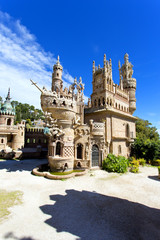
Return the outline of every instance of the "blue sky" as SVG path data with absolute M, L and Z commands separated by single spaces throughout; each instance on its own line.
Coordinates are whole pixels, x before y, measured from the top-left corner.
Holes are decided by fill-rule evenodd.
M 30 84 L 29 79 L 31 78 L 38 83 L 41 87 L 45 85 L 49 90 L 51 82 L 52 67 L 55 62 L 58 54 L 60 56 L 60 60 L 64 70 L 63 78 L 65 82 L 66 86 L 73 81 L 74 77 L 82 77 L 82 80 L 85 84 L 85 96 L 89 97 L 92 91 L 92 61 L 95 60 L 96 64 L 103 65 L 103 56 L 106 52 L 107 59 L 112 58 L 113 74 L 113 79 L 115 83 L 119 83 L 118 61 L 123 62 L 124 55 L 127 51 L 130 60 L 134 66 L 134 72 L 133 77 L 137 78 L 137 109 L 134 115 L 150 121 L 155 126 L 160 129 L 160 47 L 160 0 L 155 0 L 151 1 L 147 0 L 132 1 L 122 0 L 103 1 L 85 0 L 77 1 L 31 0 L 24 1 L 14 0 L 0 0 L 0 91 L 0 96 L 5 97 L 9 86 L 11 89 L 11 94 L 13 99 L 40 107 L 39 91 Z

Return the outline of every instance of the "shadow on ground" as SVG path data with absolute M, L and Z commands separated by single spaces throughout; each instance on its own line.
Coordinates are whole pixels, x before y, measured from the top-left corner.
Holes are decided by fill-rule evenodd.
M 121 199 L 114 197 L 107 196 L 94 192 L 82 191 L 82 192 L 74 190 L 67 190 L 65 195 L 51 195 L 50 199 L 56 202 L 52 205 L 44 205 L 39 208 L 43 211 L 43 213 L 51 215 L 51 218 L 50 218 L 44 222 L 55 228 L 59 232 L 67 232 L 77 236 L 78 237 L 75 239 L 88 240 L 148 240 L 152 239 L 156 240 L 160 239 L 160 210 L 148 207 L 144 205 L 137 203 L 131 202 L 127 200 Z
M 160 183 L 160 178 L 159 180 L 158 175 L 154 175 L 156 176 L 149 176 L 147 177 L 153 180 L 159 181 Z
M 18 160 L 20 161 L 12 160 L 8 160 L 0 161 L 0 170 L 2 169 L 6 169 L 7 172 L 22 171 L 32 171 L 33 169 L 34 168 L 41 164 L 46 163 L 47 163 L 47 159 L 27 159 L 23 160 Z
M 20 237 L 20 238 L 15 236 L 14 233 L 10 232 L 8 233 L 4 236 L 4 239 L 8 239 L 19 240 L 37 240 L 31 237 Z

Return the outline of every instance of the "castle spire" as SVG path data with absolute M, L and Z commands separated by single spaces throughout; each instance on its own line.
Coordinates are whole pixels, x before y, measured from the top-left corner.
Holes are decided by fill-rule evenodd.
M 59 58 L 60 59 L 58 54 L 57 60 L 57 64 L 60 64 Z
M 123 89 L 123 84 L 121 71 L 121 67 L 120 60 L 118 64 L 119 70 L 119 75 L 120 81 L 119 83 L 120 89 L 124 90 Z
M 104 68 L 106 65 L 106 54 L 104 54 Z
M 11 99 L 10 94 L 10 88 L 8 89 L 8 93 L 6 99 L 6 100 L 10 100 Z
M 93 61 L 93 68 L 92 66 L 93 71 L 91 72 L 95 73 L 95 61 Z

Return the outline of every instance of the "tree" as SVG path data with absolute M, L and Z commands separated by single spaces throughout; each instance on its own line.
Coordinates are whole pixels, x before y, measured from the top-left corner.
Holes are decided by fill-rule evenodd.
M 152 160 L 160 158 L 160 137 L 155 127 L 152 127 L 152 125 L 149 121 L 138 118 L 138 119 L 136 122 L 136 138 L 131 148 L 131 155 L 136 157 L 137 158 L 143 158 L 147 160 L 148 163 L 150 159 L 152 162 Z

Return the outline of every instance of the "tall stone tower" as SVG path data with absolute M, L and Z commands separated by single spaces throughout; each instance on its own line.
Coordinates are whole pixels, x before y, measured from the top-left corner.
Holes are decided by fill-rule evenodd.
M 59 56 L 58 55 L 57 62 L 53 67 L 52 80 L 52 91 L 58 92 L 57 93 L 62 91 L 63 87 L 63 83 L 62 78 L 63 67 L 61 65 L 59 60 Z
M 112 97 L 113 92 L 113 88 L 112 69 L 112 63 L 110 58 L 109 62 L 107 59 L 106 61 L 106 56 L 104 53 L 104 65 L 102 69 L 99 64 L 97 69 L 97 67 L 95 67 L 95 63 L 93 60 L 93 79 L 92 83 L 93 87 L 93 92 L 91 96 L 91 103 L 92 107 L 111 106 L 113 105 L 113 95 Z
M 121 68 L 119 63 L 120 77 L 120 79 L 123 78 L 123 88 L 128 90 L 129 94 L 129 113 L 130 111 L 132 115 L 136 109 L 136 100 L 135 96 L 136 88 L 136 79 L 134 78 L 132 78 L 133 72 L 133 66 L 129 61 L 129 57 L 127 53 L 126 53 L 124 57 L 124 63 Z

